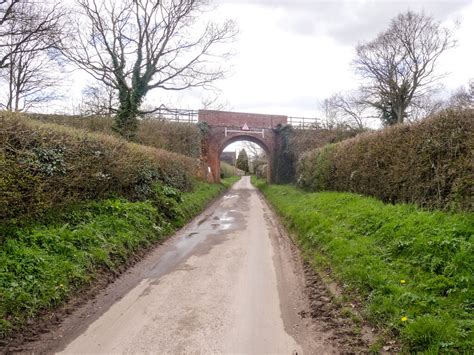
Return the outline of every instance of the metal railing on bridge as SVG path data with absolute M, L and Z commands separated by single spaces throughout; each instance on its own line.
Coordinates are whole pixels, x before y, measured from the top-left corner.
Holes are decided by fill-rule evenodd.
M 179 123 L 198 123 L 198 110 L 182 109 L 176 109 L 172 108 L 160 107 L 152 113 L 148 114 L 147 118 L 157 119 L 162 120 Z
M 288 116 L 287 121 L 287 123 L 293 127 L 295 129 L 311 129 L 319 127 L 320 121 L 318 118 L 298 117 Z
M 150 118 L 164 120 L 172 122 L 181 123 L 198 123 L 198 110 L 182 109 L 169 108 L 161 107 L 152 113 L 146 116 Z M 320 122 L 318 118 L 299 117 L 289 116 L 288 117 L 287 123 L 292 126 L 296 129 L 308 129 L 317 128 Z

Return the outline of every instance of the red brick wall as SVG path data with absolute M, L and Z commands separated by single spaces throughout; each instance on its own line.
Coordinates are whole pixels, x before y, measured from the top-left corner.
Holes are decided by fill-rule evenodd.
M 287 123 L 287 116 L 279 115 L 270 115 L 262 114 L 244 113 L 220 111 L 204 110 L 199 110 L 198 120 L 207 122 L 211 126 L 241 127 L 246 123 L 250 129 L 255 128 L 271 128 L 275 127 L 279 124 L 283 125 Z
M 224 147 L 231 142 L 239 140 L 248 140 L 260 143 L 263 147 L 268 155 L 268 171 L 267 178 L 270 183 L 273 159 L 274 149 L 277 138 L 272 129 L 279 124 L 283 125 L 287 124 L 287 116 L 231 112 L 206 110 L 199 110 L 198 120 L 207 122 L 210 128 L 207 139 L 203 143 L 204 161 L 211 170 L 212 177 L 209 177 L 215 182 L 220 182 L 220 155 Z M 265 137 L 261 136 L 258 132 L 229 132 L 226 137 L 224 127 L 238 129 L 242 127 L 246 123 L 250 130 L 254 129 L 258 130 L 265 129 Z

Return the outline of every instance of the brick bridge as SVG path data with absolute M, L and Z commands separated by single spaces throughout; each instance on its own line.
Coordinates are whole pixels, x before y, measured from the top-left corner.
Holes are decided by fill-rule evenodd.
M 203 142 L 203 159 L 207 164 L 214 182 L 220 182 L 220 157 L 225 147 L 234 142 L 243 140 L 255 143 L 261 147 L 267 155 L 268 163 L 267 179 L 271 183 L 272 173 L 272 164 L 274 160 L 275 149 L 279 146 L 279 136 L 275 133 L 273 129 L 280 125 L 282 126 L 288 124 L 288 117 L 281 115 L 270 115 L 219 111 L 203 110 L 198 110 L 198 121 L 207 123 L 209 129 L 207 137 Z
M 155 113 L 157 118 L 177 123 L 193 123 L 206 122 L 209 128 L 208 136 L 202 143 L 202 157 L 206 170 L 205 175 L 214 182 L 220 182 L 220 156 L 225 147 L 234 142 L 244 140 L 256 143 L 264 150 L 267 156 L 268 163 L 267 180 L 277 180 L 276 174 L 279 169 L 275 166 L 278 160 L 276 156 L 282 138 L 273 130 L 279 126 L 289 125 L 294 129 L 312 129 L 319 124 L 318 118 L 297 117 L 281 115 L 274 115 L 207 110 L 174 109 L 161 106 Z

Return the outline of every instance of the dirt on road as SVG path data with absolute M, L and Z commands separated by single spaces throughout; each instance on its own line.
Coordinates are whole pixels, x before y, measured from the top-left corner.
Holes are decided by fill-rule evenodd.
M 368 340 L 353 331 L 353 325 L 339 316 L 324 285 L 302 262 L 297 249 L 282 230 L 272 212 L 260 194 L 250 183 L 249 177 L 244 177 L 197 218 L 102 291 L 97 296 L 76 309 L 53 330 L 21 348 L 22 352 L 78 354 L 83 353 L 150 353 L 162 354 L 201 353 L 282 354 L 324 354 L 359 353 L 367 350 Z

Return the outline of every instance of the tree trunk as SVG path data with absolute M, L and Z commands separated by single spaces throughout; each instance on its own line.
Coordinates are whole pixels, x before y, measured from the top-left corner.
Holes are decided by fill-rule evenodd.
M 133 140 L 135 138 L 138 125 L 137 119 L 138 113 L 137 107 L 128 101 L 120 104 L 117 114 L 115 118 L 115 130 L 121 134 L 125 138 L 129 140 Z
M 396 113 L 397 113 L 397 122 L 398 124 L 402 124 L 404 121 L 404 112 L 403 105 L 398 105 Z
M 15 104 L 14 111 L 16 112 L 20 112 L 20 96 L 18 92 L 16 94 L 15 100 Z
M 14 88 L 13 80 L 13 68 L 12 61 L 9 65 L 9 77 L 8 98 L 6 107 L 8 111 L 12 111 L 13 109 Z
M 133 94 L 133 90 L 123 90 L 119 95 L 119 100 L 120 102 L 117 114 L 115 118 L 115 130 L 128 140 L 134 140 L 138 126 L 138 122 L 137 118 L 139 114 L 139 109 L 143 96 L 138 96 Z

